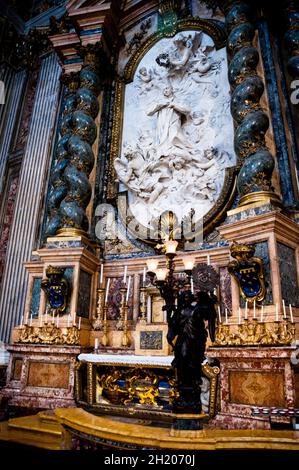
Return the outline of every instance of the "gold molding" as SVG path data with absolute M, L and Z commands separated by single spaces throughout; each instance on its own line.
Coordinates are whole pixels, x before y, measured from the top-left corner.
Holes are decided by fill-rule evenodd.
M 281 199 L 279 195 L 273 192 L 269 191 L 259 191 L 257 192 L 252 192 L 245 195 L 240 198 L 239 207 L 243 207 L 250 204 L 260 203 L 264 204 L 268 204 L 281 205 Z
M 65 329 L 66 333 L 64 332 L 64 328 L 60 328 L 55 325 L 49 323 L 42 326 L 34 327 L 36 326 L 23 325 L 19 331 L 19 335 L 16 343 L 33 344 L 47 344 L 64 345 L 62 344 L 71 345 L 79 345 L 80 336 L 78 328 L 74 326 Z
M 118 79 L 116 82 L 115 97 L 112 132 L 110 153 L 109 157 L 108 174 L 108 181 L 107 196 L 108 200 L 114 199 L 116 197 L 117 191 L 116 174 L 114 164 L 115 159 L 119 156 L 120 152 L 120 148 L 122 137 L 123 126 L 124 104 L 124 94 L 125 88 L 123 80 Z
M 278 321 L 266 325 L 265 322 L 260 322 L 256 319 L 249 319 L 238 325 L 234 332 L 234 325 L 223 323 L 218 324 L 216 331 L 214 346 L 258 346 L 262 345 L 267 346 L 290 346 L 295 339 L 296 328 L 294 323 L 289 322 L 288 320 Z
M 96 416 L 80 408 L 55 409 L 55 414 L 60 424 L 73 435 L 77 433 L 86 438 L 95 442 L 99 440 L 112 448 L 122 449 L 134 446 L 152 449 L 165 449 L 196 450 L 247 449 L 265 449 L 265 444 L 268 449 L 283 450 L 299 450 L 299 440 L 297 434 L 293 431 L 285 431 L 253 429 L 224 430 L 218 429 L 190 430 L 178 431 L 156 426 L 151 426 L 130 422 L 115 421 L 108 417 Z

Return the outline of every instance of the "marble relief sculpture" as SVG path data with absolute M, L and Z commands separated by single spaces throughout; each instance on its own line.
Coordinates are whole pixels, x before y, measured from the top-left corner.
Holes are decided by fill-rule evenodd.
M 189 31 L 177 34 L 173 39 L 162 39 L 143 57 L 137 69 L 133 82 L 126 86 L 122 154 L 114 163 L 120 187 L 128 190 L 130 210 L 138 221 L 147 226 L 165 210 L 172 210 L 180 221 L 191 209 L 196 211 L 197 218 L 203 217 L 215 203 L 224 183 L 224 168 L 235 165 L 235 158 L 233 148 L 233 128 L 229 110 L 229 91 L 224 50 L 216 51 L 212 40 L 205 33 Z

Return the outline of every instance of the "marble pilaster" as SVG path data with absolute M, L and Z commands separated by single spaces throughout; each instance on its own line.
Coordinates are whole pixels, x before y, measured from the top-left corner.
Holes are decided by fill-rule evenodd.
M 0 307 L 2 318 L 0 329 L 0 337 L 7 342 L 10 336 L 10 332 L 13 325 L 19 322 L 24 303 L 27 279 L 22 263 L 30 258 L 31 253 L 35 246 L 36 233 L 40 219 L 40 202 L 44 192 L 45 178 L 49 160 L 50 144 L 56 119 L 56 113 L 59 91 L 59 79 L 60 69 L 55 56 L 51 54 L 43 59 L 39 75 L 36 92 L 36 96 L 32 113 L 31 123 L 25 153 L 23 159 L 15 208 L 15 215 L 11 229 L 11 235 L 7 255 L 7 261 L 4 275 L 0 300 Z

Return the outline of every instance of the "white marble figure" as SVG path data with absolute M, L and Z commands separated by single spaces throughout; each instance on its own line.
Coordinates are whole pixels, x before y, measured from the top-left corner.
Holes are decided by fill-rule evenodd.
M 123 132 L 123 143 L 120 157 L 115 160 L 115 166 L 120 188 L 128 190 L 130 210 L 138 222 L 147 226 L 165 210 L 172 210 L 180 221 L 192 208 L 198 218 L 203 217 L 214 205 L 223 187 L 225 168 L 235 165 L 236 160 L 233 147 L 233 124 L 229 108 L 230 94 L 227 76 L 227 65 L 225 49 L 215 50 L 213 42 L 205 33 L 194 31 L 179 33 L 173 38 L 164 38 L 154 45 L 141 60 L 132 83 L 126 84 Z
M 152 116 L 157 113 L 157 136 L 158 156 L 185 156 L 190 159 L 190 152 L 193 148 L 192 144 L 189 143 L 182 131 L 182 119 L 190 113 L 190 109 L 185 106 L 175 102 L 173 90 L 171 86 L 167 86 L 163 91 L 163 98 L 152 106 L 147 113 L 148 116 Z

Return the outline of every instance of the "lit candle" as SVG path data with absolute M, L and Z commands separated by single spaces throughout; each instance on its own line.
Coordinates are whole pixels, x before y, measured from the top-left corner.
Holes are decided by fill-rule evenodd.
M 225 309 L 225 319 L 226 325 L 228 322 L 228 312 L 226 307 Z
M 57 315 L 56 322 L 56 326 L 58 329 L 59 325 L 59 315 Z
M 126 284 L 127 270 L 127 265 L 125 265 L 124 270 L 123 283 Z
M 25 317 L 25 325 L 28 325 L 29 317 L 29 313 L 27 310 Z
M 256 300 L 254 300 L 253 307 L 253 319 L 256 319 Z
M 79 331 L 81 328 L 81 317 L 79 317 L 78 326 Z
M 100 277 L 100 286 L 102 286 L 103 280 L 103 264 L 101 264 Z
M 220 307 L 218 304 L 218 311 L 219 323 L 222 323 L 221 314 Z
M 261 317 L 260 321 L 263 322 L 264 314 L 264 305 L 262 305 L 261 312 Z
M 207 265 L 210 265 L 210 256 L 208 253 L 207 258 Z
M 193 257 L 189 258 L 191 257 L 183 259 L 183 263 L 184 263 L 185 270 L 188 270 L 189 271 L 193 269 L 195 263 L 195 259 Z
M 248 303 L 246 299 L 245 308 L 245 316 L 244 317 L 246 321 L 248 318 Z
M 107 285 L 106 285 L 105 300 L 105 304 L 107 304 L 109 292 L 110 282 L 110 278 L 108 278 Z
M 55 319 L 54 314 L 54 310 L 53 308 L 52 315 L 52 322 L 54 325 Z
M 99 339 L 97 338 L 95 338 L 95 345 L 94 346 L 96 351 L 98 349 L 99 345 Z
M 289 310 L 292 324 L 293 322 L 294 324 L 293 314 L 292 310 L 292 306 L 293 305 L 289 304 Z
M 278 304 L 279 303 L 276 303 L 276 319 L 277 323 L 279 319 Z
M 30 319 L 30 328 L 32 325 L 32 317 L 33 319 L 32 314 L 31 312 Z
M 194 294 L 194 284 L 192 276 L 191 279 L 191 293 Z
M 157 268 L 158 264 L 158 260 L 156 259 L 150 259 L 146 261 L 147 267 L 149 272 L 155 272 Z
M 127 289 L 126 296 L 126 303 L 128 303 L 130 291 L 131 277 L 132 276 L 129 276 Z
M 42 315 L 40 315 L 40 319 L 39 326 L 42 327 L 42 319 L 43 321 Z
M 76 312 L 74 312 L 73 317 L 73 326 L 76 326 Z
M 286 319 L 286 308 L 284 299 L 282 300 L 283 310 L 283 318 Z
M 239 305 L 238 314 L 238 324 L 241 324 L 241 309 Z
M 166 279 L 167 273 L 167 269 L 164 269 L 160 268 L 162 269 L 157 269 L 156 274 L 157 280 L 160 281 L 164 281 Z
M 175 240 L 166 240 L 164 244 L 165 248 L 166 255 L 167 254 L 175 254 L 178 244 L 179 243 Z
M 145 285 L 146 279 L 146 267 L 144 267 L 143 270 L 143 285 Z

